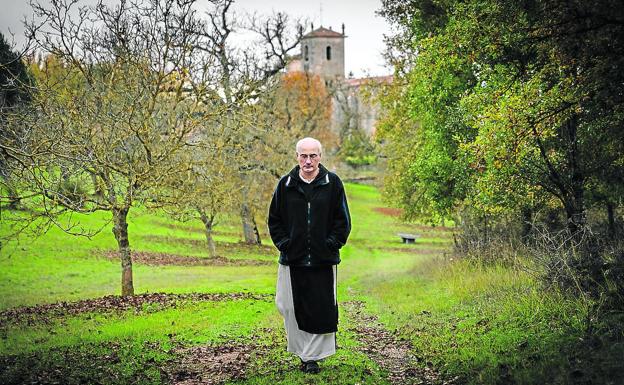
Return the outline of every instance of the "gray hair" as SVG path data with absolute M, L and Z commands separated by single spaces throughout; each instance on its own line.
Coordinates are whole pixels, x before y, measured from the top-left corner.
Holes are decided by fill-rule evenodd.
M 320 156 L 322 152 L 322 147 L 321 142 L 314 138 L 310 137 L 305 137 L 297 142 L 296 146 L 296 150 L 297 154 L 299 154 L 299 150 L 301 146 L 304 142 L 309 142 L 309 141 L 313 142 L 317 146 L 319 153 Z

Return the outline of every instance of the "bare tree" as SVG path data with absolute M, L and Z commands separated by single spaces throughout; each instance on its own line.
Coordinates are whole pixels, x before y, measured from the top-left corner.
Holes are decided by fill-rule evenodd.
M 113 232 L 117 242 L 122 269 L 121 295 L 134 295 L 131 252 L 127 218 L 130 209 L 138 204 L 158 206 L 168 203 L 169 196 L 162 192 L 162 185 L 173 175 L 185 172 L 189 164 L 178 161 L 179 155 L 187 151 L 189 138 L 217 114 L 213 91 L 207 85 L 211 58 L 196 49 L 203 44 L 202 26 L 193 7 L 195 0 L 127 0 L 112 8 L 100 1 L 96 6 L 81 5 L 78 0 L 58 0 L 46 5 L 33 3 L 34 13 L 42 23 L 28 25 L 38 50 L 48 58 L 41 63 L 38 78 L 39 91 L 33 99 L 33 109 L 21 119 L 20 125 L 27 128 L 27 144 L 15 154 L 25 168 L 23 191 L 30 191 L 39 198 L 32 200 L 49 219 L 67 211 L 78 212 L 108 211 L 112 214 Z
M 175 174 L 171 176 L 165 186 L 171 203 L 163 207 L 167 213 L 175 219 L 181 221 L 200 220 L 204 227 L 208 254 L 212 258 L 217 256 L 216 243 L 213 236 L 214 228 L 217 224 L 217 218 L 224 214 L 233 212 L 238 202 L 239 187 L 237 181 L 236 151 L 224 145 L 225 138 L 222 134 L 223 126 L 204 127 L 196 141 L 192 142 L 193 150 L 179 154 L 178 161 L 188 165 L 186 173 Z
M 0 211 L 4 205 L 8 210 L 14 210 L 18 208 L 20 199 L 19 194 L 14 187 L 15 183 L 13 169 L 19 165 L 11 155 L 11 149 L 18 147 L 21 136 L 19 130 L 5 130 L 14 111 L 24 108 L 29 104 L 32 87 L 32 80 L 22 59 L 23 53 L 14 50 L 1 32 L 0 34 L 0 161 L 0 196 Z
M 276 76 L 287 64 L 289 55 L 298 45 L 301 35 L 301 24 L 296 21 L 292 23 L 286 14 L 279 12 L 265 18 L 250 14 L 239 23 L 231 8 L 234 0 L 224 0 L 207 13 L 208 21 L 204 34 L 208 44 L 202 48 L 217 64 L 214 77 L 219 82 L 215 86 L 221 93 L 221 98 L 227 112 L 221 116 L 220 123 L 225 129 L 224 133 L 228 139 L 227 145 L 238 152 L 238 178 L 240 182 L 240 214 L 242 221 L 244 238 L 247 243 L 260 243 L 259 231 L 254 214 L 253 193 L 260 190 L 253 185 L 259 182 L 252 174 L 265 171 L 268 165 L 250 155 L 266 150 L 267 136 L 274 135 L 263 126 L 254 107 L 260 98 L 278 83 Z M 234 32 L 246 32 L 255 35 L 253 47 L 237 47 L 232 38 Z

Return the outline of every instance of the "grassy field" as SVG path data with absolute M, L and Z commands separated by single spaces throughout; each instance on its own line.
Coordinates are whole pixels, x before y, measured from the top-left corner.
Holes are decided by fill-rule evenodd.
M 2 248 L 0 261 L 0 383 L 137 383 L 328 384 L 450 383 L 498 384 L 593 383 L 586 369 L 597 364 L 586 357 L 573 357 L 583 335 L 584 315 L 578 303 L 553 294 L 546 295 L 528 274 L 501 266 L 481 266 L 443 256 L 452 244 L 450 230 L 402 223 L 392 210 L 384 209 L 376 188 L 348 183 L 347 190 L 354 227 L 348 244 L 342 251 L 338 291 L 341 313 L 337 353 L 323 362 L 320 376 L 304 375 L 297 370 L 298 360 L 286 352 L 282 321 L 273 304 L 277 266 L 275 250 L 268 246 L 249 247 L 238 242 L 240 236 L 237 221 L 221 223 L 217 229 L 218 252 L 228 264 L 183 266 L 184 258 L 207 258 L 201 223 L 176 223 L 161 214 L 138 210 L 130 211 L 129 232 L 132 250 L 143 258 L 134 265 L 135 301 L 109 296 L 120 292 L 120 263 L 114 258 L 115 242 L 104 213 L 76 218 L 87 228 L 107 227 L 92 239 L 73 237 L 54 229 L 36 240 L 24 239 Z M 601 362 L 600 373 L 618 380 L 622 363 Z M 398 232 L 420 233 L 416 245 L 401 244 Z M 263 232 L 264 244 L 270 238 Z

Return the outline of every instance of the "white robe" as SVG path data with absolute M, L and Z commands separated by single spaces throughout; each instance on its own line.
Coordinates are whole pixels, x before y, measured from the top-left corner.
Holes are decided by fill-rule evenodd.
M 278 275 L 275 301 L 279 311 L 284 318 L 284 322 L 287 335 L 287 351 L 295 354 L 300 357 L 303 361 L 316 361 L 335 354 L 336 348 L 336 333 L 316 334 L 309 333 L 299 329 L 295 315 L 289 266 L 285 266 L 280 264 L 278 270 Z M 334 282 L 334 300 L 336 297 L 336 266 L 333 266 Z

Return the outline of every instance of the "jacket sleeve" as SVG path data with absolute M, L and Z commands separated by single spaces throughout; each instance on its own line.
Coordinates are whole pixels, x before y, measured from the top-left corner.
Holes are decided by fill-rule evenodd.
M 337 179 L 337 192 L 335 204 L 333 211 L 333 222 L 329 237 L 328 238 L 328 247 L 338 250 L 347 243 L 346 242 L 351 230 L 351 219 L 345 192 L 344 187 L 340 179 Z
M 269 208 L 268 219 L 268 226 L 271 239 L 278 250 L 283 251 L 286 249 L 290 240 L 286 228 L 286 223 L 284 223 L 284 219 L 281 214 L 281 203 L 282 195 L 280 189 L 281 189 L 282 181 L 280 181 L 277 186 L 273 194 Z

